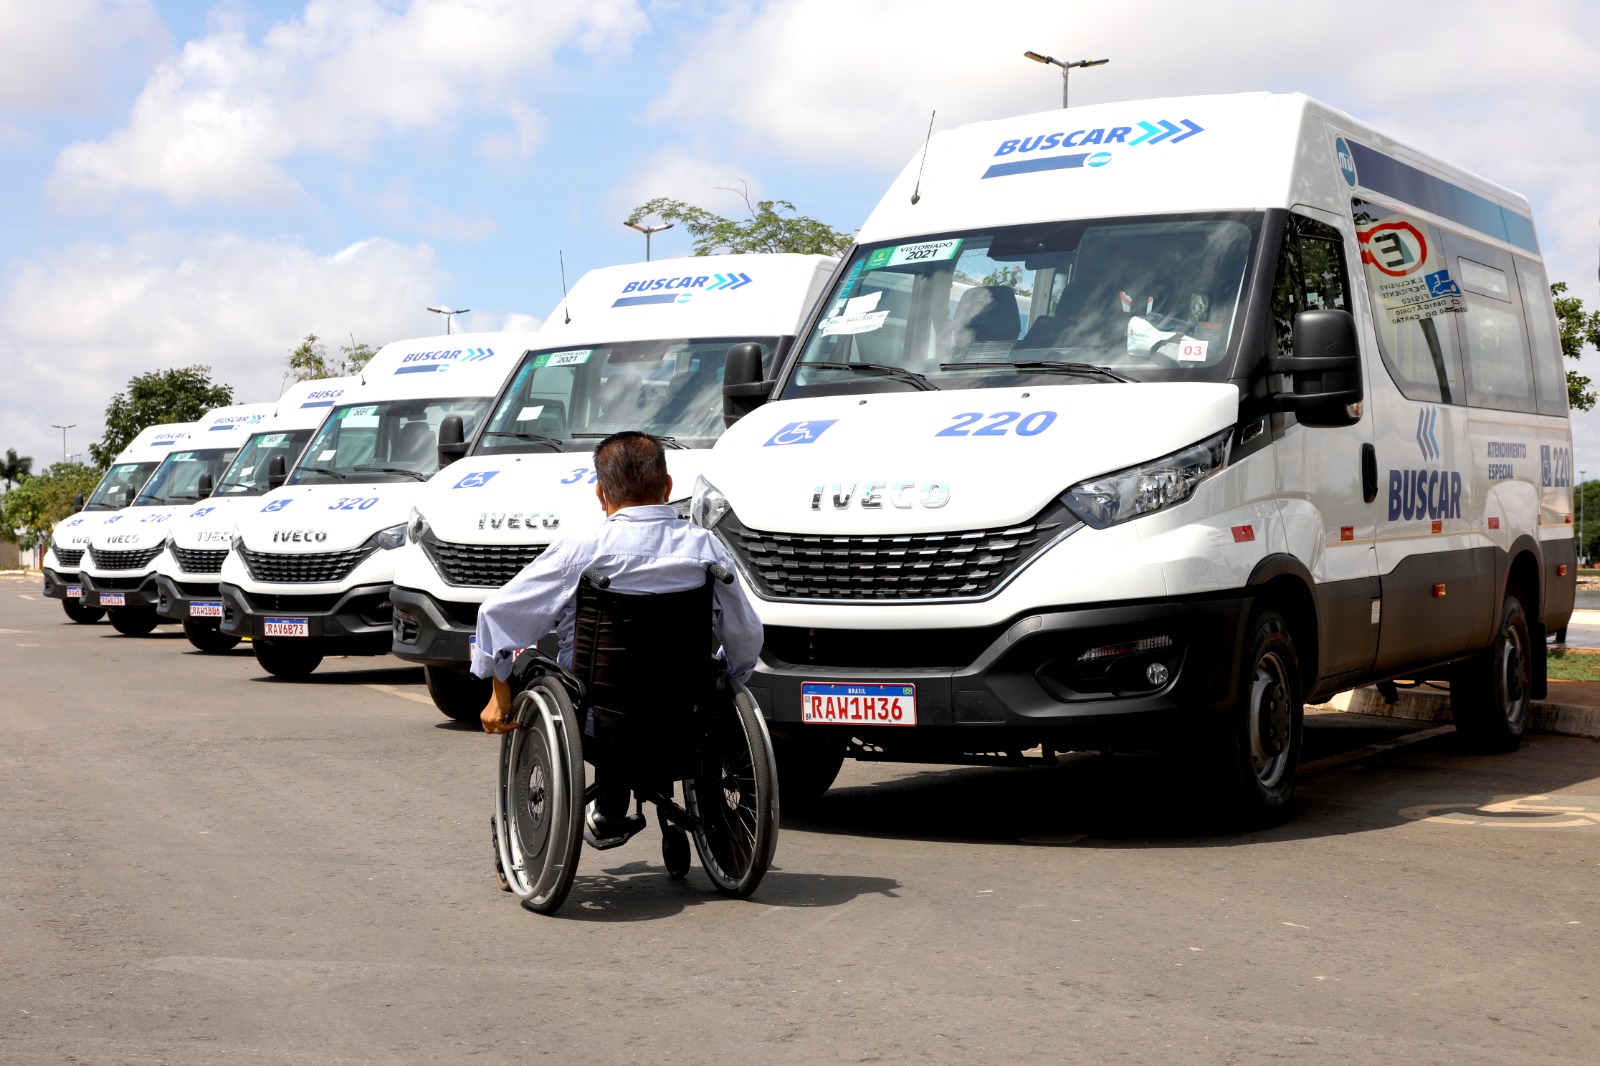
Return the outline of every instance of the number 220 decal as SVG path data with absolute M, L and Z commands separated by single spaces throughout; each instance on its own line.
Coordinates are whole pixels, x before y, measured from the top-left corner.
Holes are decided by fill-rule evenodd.
M 1004 411 L 995 413 L 969 412 L 954 415 L 951 425 L 937 432 L 935 436 L 962 437 L 968 436 L 989 437 L 1005 436 L 1012 432 L 1022 436 L 1033 436 L 1042 433 L 1056 420 L 1057 414 L 1053 411 L 1036 411 L 1025 415 L 1015 411 Z M 971 428 L 986 419 L 990 420 L 977 428 Z

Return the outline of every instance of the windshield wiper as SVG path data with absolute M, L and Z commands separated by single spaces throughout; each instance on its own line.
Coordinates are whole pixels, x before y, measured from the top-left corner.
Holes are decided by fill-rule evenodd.
M 407 475 L 419 481 L 428 481 L 430 476 L 414 469 L 389 466 L 364 464 L 353 467 L 354 472 L 381 472 Z
M 510 437 L 548 445 L 557 450 L 561 450 L 565 442 L 558 438 L 539 434 L 514 431 L 486 431 L 485 436 Z
M 678 442 L 675 437 L 667 435 L 646 434 L 669 448 L 679 450 L 687 450 L 687 446 Z M 603 439 L 614 434 L 608 433 L 582 432 L 575 432 L 568 435 L 574 439 Z
M 855 372 L 866 371 L 879 373 L 906 382 L 923 391 L 938 391 L 938 387 L 922 375 L 905 368 L 888 364 L 819 361 L 799 363 L 799 368 L 851 371 Z
M 346 479 L 347 475 L 336 470 L 330 468 L 319 466 L 309 466 L 299 468 L 299 472 L 315 473 L 322 474 L 342 480 Z
M 1040 370 L 1073 373 L 1089 376 L 1102 376 L 1118 382 L 1130 383 L 1135 381 L 1104 366 L 1077 362 L 1038 360 L 1018 361 L 981 361 L 940 364 L 940 370 L 953 371 L 965 369 L 1013 369 Z

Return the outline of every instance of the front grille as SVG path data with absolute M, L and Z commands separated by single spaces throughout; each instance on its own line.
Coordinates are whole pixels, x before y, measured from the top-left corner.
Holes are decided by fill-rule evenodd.
M 56 557 L 63 568 L 76 568 L 80 562 L 85 549 L 66 549 L 56 545 L 52 545 Z
M 173 553 L 181 570 L 187 573 L 197 574 L 204 573 L 219 573 L 229 549 L 212 550 L 179 548 L 174 546 Z
M 1009 629 L 1009 622 L 987 627 L 952 629 L 874 630 L 821 629 L 767 625 L 761 657 L 771 665 L 792 667 L 815 666 L 879 670 L 908 669 L 959 669 L 971 665 Z
M 730 511 L 717 528 L 753 580 L 758 593 L 771 598 L 815 600 L 898 600 L 974 598 L 988 595 L 1042 545 L 1077 521 L 1057 502 L 1030 521 L 1000 528 L 930 533 L 867 535 L 829 535 L 777 533 L 748 529 Z
M 131 591 L 140 589 L 151 582 L 150 575 L 139 577 L 111 577 L 97 576 L 92 579 L 93 587 L 100 590 L 109 591 Z
M 142 568 L 150 563 L 164 548 L 160 545 L 150 548 L 130 550 L 102 550 L 90 544 L 89 551 L 94 568 L 102 570 L 129 570 Z
M 252 577 L 258 581 L 272 583 L 311 583 L 339 581 L 347 577 L 354 568 L 375 550 L 371 545 L 346 551 L 305 554 L 282 554 L 241 549 L 241 555 Z
M 544 551 L 546 545 L 504 545 L 466 544 L 440 541 L 428 535 L 421 543 L 446 582 L 450 585 L 497 588 L 503 586 Z
M 304 613 L 324 613 L 330 610 L 342 599 L 344 594 L 337 592 L 333 593 L 310 595 L 281 595 L 265 593 L 250 593 L 247 597 L 247 606 L 258 613 L 273 612 Z

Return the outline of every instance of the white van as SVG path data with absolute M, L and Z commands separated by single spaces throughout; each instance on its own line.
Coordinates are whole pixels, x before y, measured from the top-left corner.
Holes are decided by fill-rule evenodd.
M 164 621 L 157 613 L 156 559 L 164 553 L 170 523 L 205 499 L 249 435 L 250 429 L 272 410 L 269 404 L 216 407 L 190 426 L 184 438 L 175 443 L 127 508 L 91 529 L 87 553 L 80 560 L 79 574 L 84 602 L 108 609 L 112 626 L 125 635 L 144 636 Z
M 682 258 L 608 267 L 586 273 L 541 328 L 536 348 L 523 356 L 466 458 L 435 477 L 418 496 L 407 546 L 396 554 L 392 651 L 400 658 L 424 664 L 430 693 L 441 711 L 456 720 L 475 721 L 488 699 L 488 683 L 472 677 L 467 668 L 479 605 L 556 539 L 596 527 L 604 516 L 596 499 L 591 452 L 600 439 L 620 429 L 640 429 L 666 440 L 669 471 L 684 502 L 724 424 L 723 369 L 732 343 L 753 341 L 762 377 L 775 370 L 838 261 L 831 257 L 781 254 Z
M 43 595 L 61 600 L 67 617 L 78 623 L 94 623 L 104 617 L 105 609 L 83 599 L 78 570 L 89 545 L 90 533 L 95 527 L 130 504 L 175 445 L 186 439 L 191 423 L 168 423 L 145 428 L 117 455 L 86 502 L 79 498 L 79 510 L 53 528 L 43 562 Z
M 293 678 L 311 673 L 326 654 L 384 655 L 390 645 L 390 592 L 396 550 L 404 543 L 407 520 L 421 487 L 441 466 L 464 452 L 466 438 L 476 431 L 510 368 L 536 341 L 533 333 L 478 333 L 400 341 L 385 345 L 344 391 L 280 486 L 241 508 L 220 576 L 221 634 L 250 638 L 257 661 L 270 675 Z
M 182 623 L 189 642 L 203 652 L 223 652 L 235 646 L 241 638 L 220 632 L 222 609 L 218 587 L 222 562 L 228 553 L 235 521 L 252 500 L 278 486 L 319 425 L 355 378 L 333 378 L 296 382 L 251 426 L 248 439 L 199 505 L 176 516 L 168 523 L 165 550 L 155 560 L 157 612 L 165 619 Z
M 1300 95 L 1238 95 L 1114 103 L 981 123 L 936 134 L 872 212 L 836 284 L 761 407 L 725 434 L 693 509 L 738 558 L 767 628 L 763 660 L 750 684 L 788 761 L 786 800 L 825 789 L 842 756 L 948 762 L 1020 761 L 1031 749 L 1158 748 L 1196 752 L 1233 810 L 1266 817 L 1288 804 L 1296 778 L 1304 703 L 1368 681 L 1448 682 L 1459 734 L 1489 750 L 1515 747 L 1542 687 L 1546 629 L 1564 626 L 1574 603 L 1572 464 L 1565 379 L 1550 295 L 1527 200 Z

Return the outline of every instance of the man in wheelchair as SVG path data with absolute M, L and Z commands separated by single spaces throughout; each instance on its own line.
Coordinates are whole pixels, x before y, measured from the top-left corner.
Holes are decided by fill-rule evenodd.
M 579 596 L 606 588 L 614 601 L 648 602 L 648 597 L 691 592 L 708 586 L 712 626 L 729 679 L 740 683 L 751 674 L 763 640 L 762 627 L 737 581 L 731 556 L 710 532 L 679 518 L 668 502 L 672 487 L 662 443 L 645 433 L 625 430 L 603 440 L 594 451 L 598 501 L 607 516 L 595 534 L 557 541 L 481 605 L 471 671 L 493 681 L 492 697 L 480 716 L 486 733 L 499 734 L 518 728 L 513 708 L 517 678 L 513 677 L 516 656 L 555 628 L 559 642 L 558 664 L 572 670 L 575 642 L 589 640 L 588 631 L 577 633 Z M 595 765 L 595 780 L 584 821 L 583 838 L 595 848 L 611 848 L 626 842 L 646 825 L 642 814 L 629 814 L 630 774 L 637 774 L 639 752 L 619 752 L 617 717 L 603 709 L 589 710 L 584 723 L 584 759 Z M 702 618 L 656 618 L 645 613 L 659 628 L 657 647 L 623 649 L 642 672 L 669 671 L 665 676 L 629 679 L 612 664 L 613 680 L 587 678 L 592 686 L 615 692 L 632 687 L 637 693 L 641 679 L 667 692 L 695 673 L 691 664 L 653 664 L 651 651 L 683 646 L 682 631 L 704 625 Z M 598 652 L 591 640 L 584 648 L 586 660 Z M 658 601 L 663 607 L 680 599 Z

